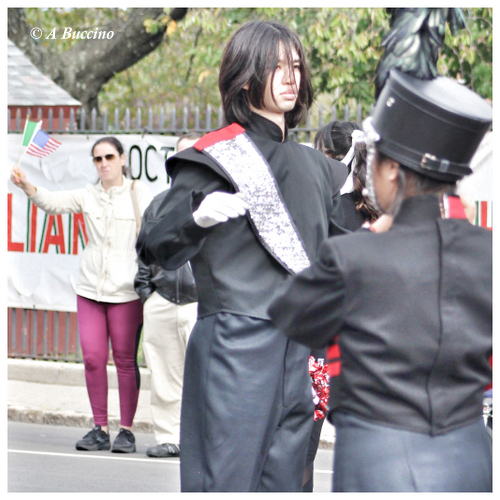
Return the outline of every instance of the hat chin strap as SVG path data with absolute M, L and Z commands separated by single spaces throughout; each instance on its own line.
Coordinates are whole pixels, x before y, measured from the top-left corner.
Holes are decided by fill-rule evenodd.
M 378 203 L 374 184 L 373 179 L 373 161 L 375 157 L 376 153 L 375 146 L 372 144 L 367 146 L 367 157 L 366 161 L 367 165 L 366 172 L 366 182 L 365 187 L 362 192 L 362 195 L 370 201 L 373 206 L 377 211 L 382 212 L 382 209 Z
M 362 195 L 369 200 L 377 211 L 381 212 L 382 210 L 377 201 L 372 172 L 373 163 L 376 153 L 375 143 L 380 140 L 380 137 L 373 127 L 372 124 L 372 118 L 368 117 L 363 122 L 363 138 L 366 145 L 367 152 L 366 163 L 366 182 L 365 187 L 362 192 Z
M 425 153 L 421 158 L 420 163 L 420 167 L 425 170 L 429 170 L 435 172 L 457 176 L 457 177 L 461 178 L 472 173 L 471 168 L 466 164 L 450 163 L 450 161 L 446 159 L 441 159 L 429 153 Z
M 454 182 L 463 178 L 463 177 L 472 173 L 472 171 L 468 164 L 461 164 L 437 157 L 429 153 L 424 153 L 407 148 L 384 138 L 379 141 L 377 148 L 383 153 L 397 161 L 406 167 L 415 171 L 425 176 L 444 182 Z

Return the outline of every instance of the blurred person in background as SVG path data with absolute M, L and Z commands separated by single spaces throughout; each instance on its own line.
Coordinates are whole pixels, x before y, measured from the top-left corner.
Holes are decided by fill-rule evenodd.
M 359 126 L 353 122 L 335 120 L 330 122 L 321 128 L 317 133 L 314 140 L 314 147 L 320 150 L 326 155 L 343 163 L 349 168 L 349 174 L 344 185 L 341 190 L 341 196 L 345 219 L 345 227 L 351 231 L 358 229 L 364 224 L 374 222 L 381 214 L 364 194 L 366 186 L 366 145 L 363 138 L 363 134 Z
M 147 449 L 146 454 L 151 457 L 163 458 L 170 457 L 178 457 L 180 453 L 180 417 L 185 355 L 188 339 L 197 317 L 197 290 L 190 264 L 188 263 L 175 270 L 168 271 L 153 263 L 147 266 L 139 258 L 139 268 L 135 280 L 135 289 L 144 305 L 143 347 L 147 365 L 151 374 L 151 409 L 156 445 Z M 154 217 L 168 190 L 156 196 L 143 214 L 143 224 Z M 176 149 L 178 153 L 192 146 L 200 138 L 202 134 L 191 133 L 183 136 L 178 140 Z

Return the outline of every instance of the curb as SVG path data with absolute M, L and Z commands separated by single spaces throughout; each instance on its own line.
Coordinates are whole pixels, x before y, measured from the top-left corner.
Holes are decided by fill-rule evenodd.
M 92 428 L 94 425 L 92 417 L 75 413 L 65 412 L 53 412 L 41 410 L 34 410 L 21 407 L 14 407 L 8 406 L 8 420 L 18 422 L 25 423 L 68 426 L 73 427 Z M 134 420 L 133 426 L 134 432 L 149 433 L 154 433 L 153 425 L 149 422 L 145 422 Z M 110 418 L 108 422 L 109 429 L 112 431 L 117 431 L 121 428 L 119 419 L 114 419 Z
M 8 380 L 53 386 L 86 387 L 83 363 L 62 362 L 43 360 L 8 358 L 7 364 Z M 94 427 L 92 415 L 72 411 L 57 411 L 32 408 L 9 403 L 7 414 L 8 420 L 25 423 L 59 425 L 89 428 Z M 138 420 L 137 417 L 134 421 L 134 428 L 135 432 L 154 433 L 152 422 Z M 107 370 L 108 374 L 108 389 L 118 389 L 116 366 L 110 365 Z M 140 367 L 141 383 L 141 390 L 150 390 L 150 369 Z M 119 418 L 110 417 L 108 423 L 110 430 L 118 431 L 120 427 Z
M 8 358 L 8 380 L 22 382 L 30 384 L 38 384 L 52 386 L 52 391 L 56 386 L 77 387 L 82 388 L 86 386 L 83 363 L 75 363 L 25 359 Z M 42 408 L 35 409 L 22 400 L 21 404 L 8 402 L 8 420 L 25 423 L 60 425 L 87 428 L 93 428 L 93 416 L 87 412 L 46 410 Z M 335 442 L 335 434 L 333 426 L 329 423 L 325 422 L 320 438 L 319 449 L 332 449 Z M 141 421 L 137 414 L 133 424 L 135 432 L 154 433 L 154 429 L 151 420 L 144 420 L 144 406 Z M 150 390 L 150 370 L 140 367 L 141 379 L 141 390 L 146 391 Z M 108 365 L 108 384 L 110 389 L 117 389 L 116 367 Z M 120 427 L 119 418 L 110 417 L 108 423 L 110 430 L 118 431 Z
M 32 410 L 20 407 L 12 407 L 8 406 L 8 420 L 16 422 L 38 424 L 55 425 L 86 428 L 93 428 L 93 418 L 88 416 L 75 414 L 55 412 L 51 412 L 40 410 Z M 133 427 L 134 432 L 154 434 L 154 429 L 152 423 L 142 421 L 134 420 Z M 330 450 L 334 445 L 335 441 L 334 437 L 322 435 L 320 439 L 318 449 L 325 449 Z M 111 431 L 119 431 L 120 425 L 119 419 L 109 419 L 108 426 Z

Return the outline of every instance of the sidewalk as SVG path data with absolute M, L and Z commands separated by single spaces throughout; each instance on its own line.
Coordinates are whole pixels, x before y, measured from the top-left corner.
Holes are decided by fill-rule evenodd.
M 84 378 L 83 364 L 8 358 L 7 366 L 8 370 L 8 419 L 23 422 L 93 428 L 92 415 Z M 138 432 L 154 432 L 150 412 L 150 371 L 146 368 L 141 368 L 141 387 L 138 406 L 134 422 L 134 430 Z M 108 366 L 109 400 L 109 426 L 111 430 L 119 430 L 119 403 L 115 366 Z M 326 421 L 321 435 L 320 448 L 332 448 L 335 438 L 334 427 Z

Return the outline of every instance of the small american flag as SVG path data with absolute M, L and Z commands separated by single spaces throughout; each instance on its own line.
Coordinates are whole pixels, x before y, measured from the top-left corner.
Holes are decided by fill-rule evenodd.
M 61 143 L 50 137 L 48 134 L 41 130 L 38 130 L 27 150 L 27 153 L 33 156 L 40 157 L 44 157 L 52 153 L 57 150 Z

